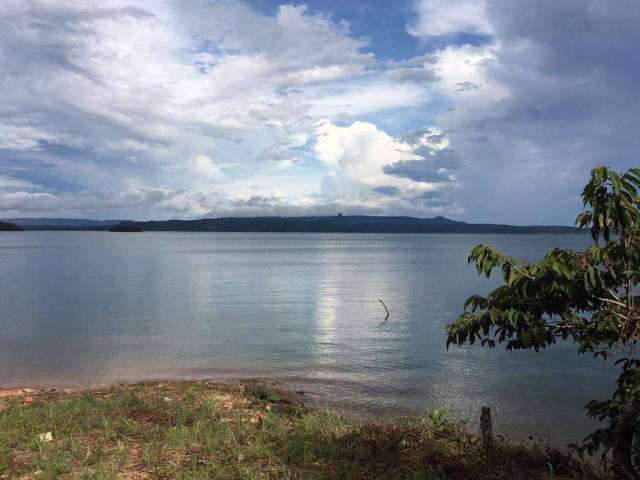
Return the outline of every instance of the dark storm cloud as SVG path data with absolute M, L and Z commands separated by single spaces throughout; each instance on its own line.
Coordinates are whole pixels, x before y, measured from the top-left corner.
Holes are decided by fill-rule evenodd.
M 47 190 L 56 190 L 68 192 L 78 192 L 83 189 L 81 185 L 67 179 L 62 176 L 55 173 L 56 168 L 55 165 L 47 161 L 33 160 L 26 158 L 5 158 L 0 163 L 0 175 L 18 180 L 25 181 L 35 186 L 40 186 Z
M 489 0 L 487 12 L 498 37 L 516 48 L 507 48 L 501 58 L 514 63 L 536 65 L 539 72 L 559 76 L 590 75 L 596 68 L 628 78 L 638 78 L 638 46 L 640 42 L 640 30 L 637 23 L 640 18 L 640 3 L 635 0 L 587 0 L 583 1 L 563 0 L 532 2 L 525 0 Z M 534 54 L 534 58 L 526 59 L 516 54 L 517 43 L 523 41 L 530 42 L 530 53 Z
M 509 94 L 498 100 L 483 98 L 478 102 L 461 103 L 443 117 L 441 125 L 468 167 L 460 171 L 460 179 L 463 183 L 463 204 L 472 219 L 519 223 L 536 222 L 570 223 L 580 206 L 579 193 L 591 167 L 602 163 L 622 170 L 639 164 L 640 138 L 637 134 L 637 120 L 640 116 L 640 47 L 640 1 L 570 1 L 488 0 L 487 5 L 487 20 L 493 27 L 496 39 L 495 58 L 484 66 L 488 79 L 502 86 Z M 481 86 L 476 95 L 487 95 Z
M 397 187 L 391 186 L 380 186 L 382 187 L 377 187 L 373 189 L 376 192 L 386 196 L 394 197 L 399 196 L 401 192 L 400 191 Z
M 414 202 L 418 204 L 432 208 L 439 207 L 446 207 L 452 205 L 455 201 L 453 196 L 451 190 L 441 190 L 437 191 L 429 191 L 425 192 L 418 196 L 414 198 Z
M 478 90 L 481 86 L 478 84 L 472 82 L 464 81 L 465 82 L 460 82 L 455 85 L 455 92 L 462 92 L 472 90 Z
M 406 178 L 419 182 L 429 182 L 433 183 L 446 182 L 450 180 L 450 176 L 445 172 L 438 171 L 433 162 L 426 160 L 404 160 L 384 167 L 383 170 L 385 174 Z
M 427 129 L 423 129 L 407 133 L 399 139 L 410 147 L 412 153 L 421 159 L 416 159 L 399 161 L 384 167 L 383 171 L 387 174 L 410 179 L 417 182 L 442 183 L 451 181 L 453 173 L 460 168 L 462 164 L 460 156 L 453 148 L 446 146 L 447 138 L 442 133 Z
M 390 60 L 386 63 L 387 73 L 387 77 L 394 81 L 403 82 L 414 82 L 418 83 L 425 82 L 429 83 L 438 82 L 440 78 L 435 70 L 434 65 L 437 59 L 434 55 L 423 55 L 425 56 L 416 57 L 405 60 L 398 61 Z

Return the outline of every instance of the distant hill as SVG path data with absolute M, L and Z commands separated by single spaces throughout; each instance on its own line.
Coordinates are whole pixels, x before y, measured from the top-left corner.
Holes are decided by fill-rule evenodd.
M 103 220 L 81 219 L 59 218 L 17 218 L 6 220 L 27 230 L 90 230 L 105 231 L 124 221 L 122 220 Z
M 518 226 L 494 224 L 475 224 L 451 220 L 441 216 L 433 218 L 420 218 L 397 216 L 337 216 L 283 217 L 231 217 L 210 219 L 153 221 L 138 222 L 126 221 L 116 226 L 117 229 L 136 228 L 146 231 L 229 232 L 320 232 L 367 233 L 519 233 L 560 233 L 573 234 L 581 232 L 574 227 L 562 226 Z
M 140 226 L 135 223 L 131 222 L 122 222 L 114 226 L 109 229 L 110 232 L 121 233 L 140 233 L 144 231 Z
M 0 221 L 0 231 L 23 231 L 23 228 L 20 227 L 14 224 Z

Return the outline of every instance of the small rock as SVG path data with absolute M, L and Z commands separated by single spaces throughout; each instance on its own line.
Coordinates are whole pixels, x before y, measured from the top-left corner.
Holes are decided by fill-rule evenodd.
M 171 402 L 171 398 L 167 397 L 164 397 L 164 401 L 167 402 Z
M 274 388 L 273 392 L 278 399 L 276 403 L 283 404 L 295 405 L 299 405 L 303 403 L 304 399 L 299 393 L 292 391 L 284 389 L 278 388 Z
M 39 435 L 39 440 L 44 443 L 51 442 L 53 439 L 52 433 L 51 432 L 47 432 Z

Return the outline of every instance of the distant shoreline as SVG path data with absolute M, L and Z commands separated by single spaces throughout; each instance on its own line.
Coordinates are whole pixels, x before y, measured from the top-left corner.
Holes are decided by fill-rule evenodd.
M 335 215 L 329 216 L 286 217 L 230 217 L 190 220 L 138 221 L 63 219 L 10 219 L 11 222 L 26 230 L 73 231 L 106 231 L 135 233 L 143 231 L 170 232 L 231 232 L 254 233 L 399 233 L 487 234 L 582 234 L 586 231 L 570 226 L 544 225 L 519 226 L 506 224 L 470 223 L 452 220 L 444 217 L 422 218 L 395 216 Z

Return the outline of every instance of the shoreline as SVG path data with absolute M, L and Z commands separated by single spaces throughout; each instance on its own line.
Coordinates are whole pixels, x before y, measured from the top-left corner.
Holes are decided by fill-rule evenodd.
M 428 408 L 388 406 L 371 406 L 333 398 L 327 392 L 312 388 L 318 385 L 331 388 L 334 382 L 302 377 L 289 378 L 270 375 L 249 376 L 227 373 L 212 376 L 200 375 L 189 375 L 180 377 L 170 376 L 154 376 L 128 380 L 121 379 L 114 382 L 104 382 L 88 386 L 69 387 L 69 383 L 61 384 L 40 384 L 36 381 L 29 386 L 20 386 L 0 387 L 0 402 L 7 398 L 27 398 L 39 395 L 67 395 L 90 394 L 110 389 L 132 388 L 137 386 L 170 385 L 213 385 L 229 387 L 236 387 L 249 384 L 267 385 L 287 394 L 294 394 L 299 396 L 302 402 L 314 409 L 329 410 L 339 415 L 361 422 L 387 423 L 399 418 L 424 416 L 429 413 Z M 509 442 L 520 444 L 543 443 L 550 447 L 566 452 L 570 443 L 580 443 L 581 437 L 571 442 L 557 438 L 547 433 L 509 429 L 498 425 L 494 430 L 497 435 Z M 442 406 L 434 405 L 431 409 L 442 409 L 454 420 L 471 426 L 470 431 L 477 432 L 481 413 L 471 417 L 453 414 Z
M 106 478 L 254 478 L 259 479 L 306 478 L 418 478 L 443 477 L 453 480 L 515 478 L 548 479 L 550 470 L 563 478 L 598 479 L 591 466 L 562 451 L 539 444 L 522 444 L 497 436 L 489 447 L 462 422 L 448 419 L 437 409 L 426 415 L 398 417 L 387 422 L 360 420 L 305 403 L 303 394 L 260 381 L 246 381 L 233 384 L 200 380 L 122 384 L 90 390 L 64 390 L 3 389 L 0 398 L 0 478 Z

